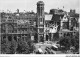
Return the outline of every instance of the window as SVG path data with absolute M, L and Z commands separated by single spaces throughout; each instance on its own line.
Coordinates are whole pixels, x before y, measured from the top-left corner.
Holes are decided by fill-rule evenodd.
M 14 35 L 14 40 L 17 41 L 17 37 L 15 36 Z
M 40 18 L 40 24 L 43 24 L 43 20 L 44 19 Z
M 23 41 L 25 41 L 25 39 L 26 38 L 22 37 Z
M 27 31 L 27 28 L 24 30 Z
M 41 17 L 40 20 L 41 23 L 43 21 Z
M 18 30 L 14 30 L 14 33 L 18 32 L 16 31 Z
M 3 39 L 6 39 L 6 36 L 4 36 Z
M 42 9 L 43 11 L 43 7 L 41 7 L 41 17 L 43 13 Z
M 12 37 L 10 36 L 8 36 L 8 40 L 11 41 L 12 41 Z
M 24 35 L 27 36 L 27 35 L 28 34 Z
M 44 29 L 42 28 L 38 30 L 40 31 L 38 32 L 43 33 L 44 31 Z
M 24 36 L 24 34 L 21 35 Z

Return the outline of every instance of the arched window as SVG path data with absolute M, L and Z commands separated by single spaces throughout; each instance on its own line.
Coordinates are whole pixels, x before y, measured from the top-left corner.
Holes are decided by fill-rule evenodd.
M 12 37 L 10 36 L 8 36 L 8 41 L 12 41 Z
M 17 41 L 17 37 L 15 36 L 14 35 L 14 40 Z
M 5 37 L 7 36 L 3 36 L 3 39 L 7 38 Z

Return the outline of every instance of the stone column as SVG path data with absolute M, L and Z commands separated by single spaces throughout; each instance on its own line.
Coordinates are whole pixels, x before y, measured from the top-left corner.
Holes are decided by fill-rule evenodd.
M 51 42 L 53 39 L 53 33 L 51 33 Z
M 38 32 L 38 42 L 40 42 L 40 36 Z
M 69 24 L 69 29 L 71 29 L 71 19 L 70 17 Z
M 64 29 L 63 28 L 63 21 L 61 19 L 61 25 L 60 23 L 61 27 L 60 30 Z
M 44 41 L 46 41 L 46 34 L 44 34 Z
M 8 35 L 6 35 L 6 43 L 8 40 Z

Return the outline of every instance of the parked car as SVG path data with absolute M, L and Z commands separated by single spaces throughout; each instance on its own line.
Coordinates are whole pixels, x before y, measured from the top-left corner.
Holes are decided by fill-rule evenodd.
M 47 47 L 44 49 L 46 50 L 45 54 L 56 54 L 56 52 L 54 52 L 51 48 Z
M 57 51 L 58 49 L 58 47 L 56 45 L 52 45 L 51 48 L 52 50 Z

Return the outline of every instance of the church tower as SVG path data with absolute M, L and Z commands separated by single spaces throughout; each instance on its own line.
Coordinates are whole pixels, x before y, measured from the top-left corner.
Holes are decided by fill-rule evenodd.
M 44 17 L 45 19 L 44 10 L 44 2 L 43 1 L 39 1 L 38 3 L 37 1 L 37 26 L 38 38 L 38 42 L 40 42 L 44 41 L 44 22 L 45 24 Z

